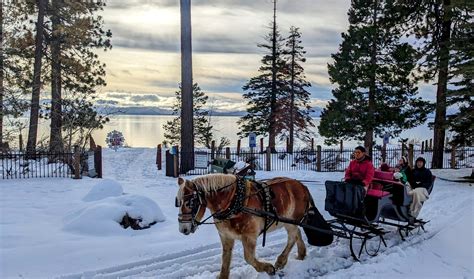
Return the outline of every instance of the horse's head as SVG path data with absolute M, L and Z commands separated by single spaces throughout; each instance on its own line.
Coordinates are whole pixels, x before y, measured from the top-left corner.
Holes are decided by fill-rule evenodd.
M 179 188 L 176 198 L 175 202 L 175 206 L 179 208 L 178 223 L 179 221 L 179 231 L 184 234 L 187 235 L 195 232 L 204 214 L 206 209 L 204 196 L 202 192 L 198 191 L 197 187 L 190 181 L 186 180 L 182 178 L 178 178 L 178 182 Z

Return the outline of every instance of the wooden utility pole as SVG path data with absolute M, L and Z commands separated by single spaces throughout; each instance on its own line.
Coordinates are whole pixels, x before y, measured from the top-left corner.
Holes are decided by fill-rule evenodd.
M 193 115 L 193 95 L 192 58 L 191 13 L 191 4 L 190 0 L 180 0 L 181 16 L 181 85 L 182 89 L 181 118 L 181 146 L 182 150 L 181 155 L 181 171 L 184 173 L 194 168 L 194 138 Z

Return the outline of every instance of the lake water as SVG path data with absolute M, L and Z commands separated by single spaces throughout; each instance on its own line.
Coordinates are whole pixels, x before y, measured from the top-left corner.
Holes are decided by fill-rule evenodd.
M 155 115 L 117 115 L 112 117 L 110 122 L 105 125 L 104 129 L 93 132 L 93 137 L 98 145 L 106 146 L 105 142 L 106 136 L 110 131 L 115 130 L 122 132 L 124 136 L 126 144 L 132 147 L 155 147 L 164 141 L 163 133 L 164 135 L 163 125 L 175 116 Z M 230 146 L 235 147 L 239 138 L 237 135 L 239 128 L 237 124 L 239 117 L 235 116 L 214 116 L 212 119 L 215 138 L 219 138 L 223 136 L 227 137 L 231 142 Z M 400 137 L 418 140 L 424 140 L 432 138 L 433 133 L 426 124 L 403 132 Z M 40 122 L 39 138 L 49 135 L 49 123 L 45 122 Z M 317 134 L 317 128 L 315 128 L 315 145 L 323 145 L 324 139 Z M 242 141 L 242 147 L 248 147 L 248 141 L 246 137 Z M 346 143 L 349 147 L 359 143 L 359 142 L 354 141 Z M 297 147 L 303 147 L 307 144 L 300 142 L 296 142 Z M 320 118 L 314 118 L 315 126 L 319 125 Z M 398 138 L 391 139 L 391 143 L 396 143 Z M 285 142 L 279 142 L 278 146 L 285 146 Z M 27 131 L 23 131 L 25 142 Z M 382 139 L 377 139 L 377 143 L 381 143 Z
M 122 132 L 128 145 L 134 147 L 156 147 L 156 145 L 162 143 L 164 139 L 163 134 L 164 134 L 163 125 L 175 116 L 151 115 L 142 116 L 134 115 L 121 115 L 115 117 L 107 124 L 103 130 L 95 131 L 93 135 L 98 144 L 105 144 L 105 140 L 107 133 L 115 129 Z M 231 142 L 230 146 L 235 147 L 239 138 L 237 135 L 239 128 L 237 124 L 239 117 L 235 116 L 213 116 L 212 121 L 215 129 L 214 134 L 216 139 L 224 136 L 229 138 Z M 400 137 L 419 140 L 423 140 L 431 138 L 433 133 L 426 124 L 403 132 Z M 323 145 L 324 139 L 319 136 L 314 128 L 315 136 L 315 145 Z M 248 142 L 247 138 L 242 138 L 242 147 L 248 147 Z M 320 118 L 314 118 L 316 126 L 319 125 Z M 305 143 L 299 142 L 298 145 L 304 147 Z M 284 146 L 285 142 L 281 142 L 277 145 Z M 358 142 L 352 142 L 347 144 L 355 145 Z M 395 143 L 399 138 L 390 140 Z M 378 143 L 381 143 L 381 139 L 377 139 Z

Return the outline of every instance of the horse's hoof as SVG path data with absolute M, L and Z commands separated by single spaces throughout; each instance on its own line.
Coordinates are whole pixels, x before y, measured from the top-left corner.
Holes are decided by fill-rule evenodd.
M 306 254 L 302 254 L 304 255 L 299 255 L 295 258 L 298 260 L 304 260 L 306 256 Z
M 270 275 L 274 275 L 276 274 L 276 270 L 274 266 L 270 264 L 269 264 L 265 266 L 265 272 Z
M 283 269 L 287 262 L 287 259 L 283 258 L 281 258 L 279 257 L 275 263 L 275 269 L 278 270 Z

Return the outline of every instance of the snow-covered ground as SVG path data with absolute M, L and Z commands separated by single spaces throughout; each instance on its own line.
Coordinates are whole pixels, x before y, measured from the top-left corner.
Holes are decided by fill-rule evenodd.
M 15 180 L 0 180 L 0 278 L 115 278 L 119 277 L 182 278 L 215 278 L 220 268 L 221 247 L 217 232 L 213 225 L 201 226 L 195 234 L 184 236 L 178 232 L 177 211 L 173 202 L 177 191 L 176 179 L 164 176 L 164 171 L 157 171 L 154 163 L 156 150 L 132 148 L 116 151 L 104 150 L 104 177 L 114 181 L 85 178 L 81 180 L 61 178 Z M 473 278 L 474 231 L 473 220 L 474 188 L 470 185 L 438 179 L 430 199 L 425 204 L 420 217 L 431 220 L 426 226 L 427 232 L 417 232 L 403 242 L 394 231 L 386 236 L 388 246 L 377 257 L 363 257 L 362 262 L 354 262 L 350 256 L 347 240 L 339 240 L 327 247 L 308 247 L 308 257 L 303 261 L 294 260 L 295 250 L 286 267 L 279 275 L 290 278 Z M 325 180 L 339 180 L 343 173 L 319 173 L 311 171 L 292 172 L 257 172 L 257 179 L 283 175 L 313 182 L 306 182 L 323 216 L 330 217 L 323 209 L 325 193 L 323 185 Z M 236 244 L 232 261 L 231 278 L 269 278 L 267 274 L 257 272 L 243 260 L 241 244 Z M 266 247 L 257 247 L 257 256 L 273 262 L 286 242 L 286 233 L 281 230 L 268 235 Z M 117 216 L 126 211 L 130 214 L 143 214 L 145 223 L 158 222 L 150 228 L 138 231 L 121 228 L 117 222 Z M 433 171 L 439 177 L 449 179 L 470 175 L 471 169 Z

